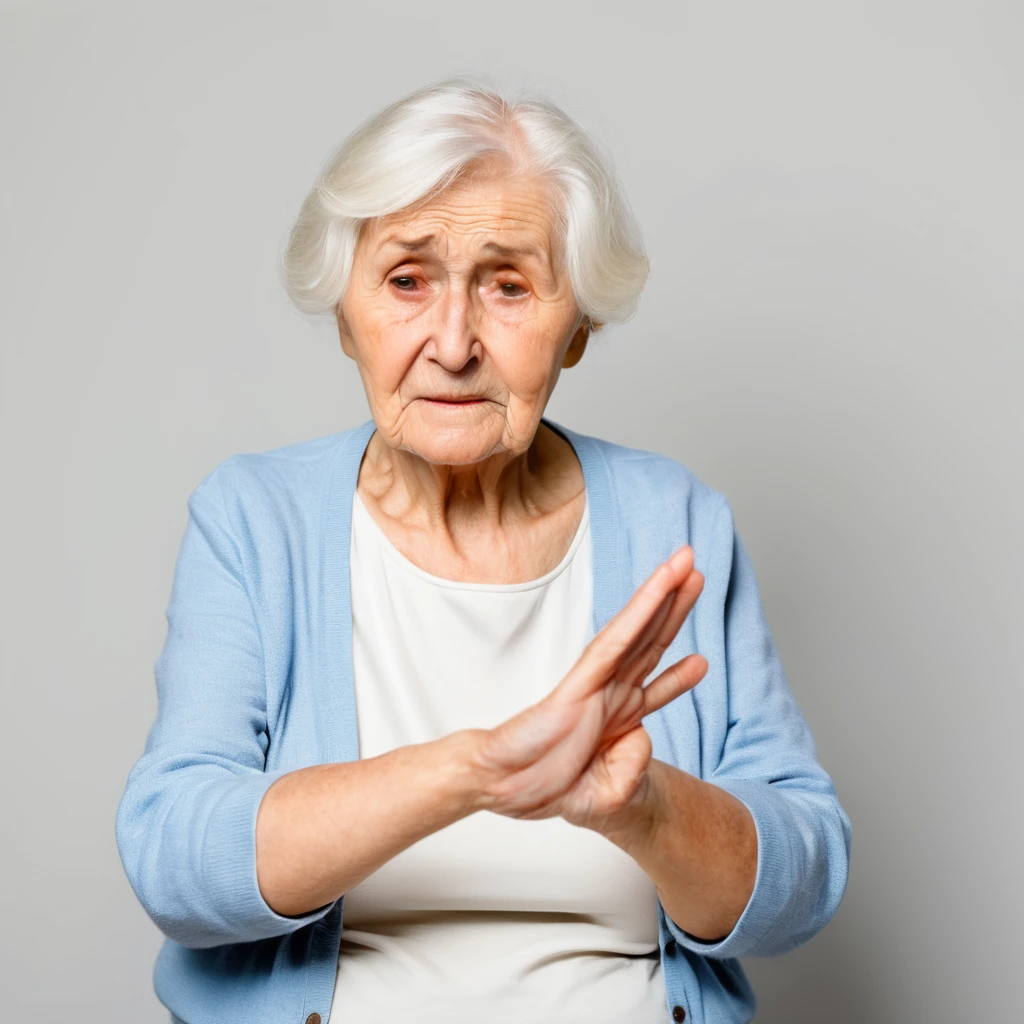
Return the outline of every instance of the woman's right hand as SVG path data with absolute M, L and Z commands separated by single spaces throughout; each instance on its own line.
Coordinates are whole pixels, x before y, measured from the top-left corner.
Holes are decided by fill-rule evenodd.
M 479 731 L 473 764 L 480 779 L 480 807 L 513 818 L 540 818 L 564 815 L 570 820 L 613 811 L 612 804 L 630 796 L 629 787 L 651 754 L 640 720 L 696 685 L 707 671 L 706 659 L 693 653 L 668 668 L 645 687 L 643 682 L 656 667 L 696 601 L 703 586 L 704 576 L 693 568 L 693 550 L 687 544 L 660 566 L 590 643 L 571 670 L 545 698 L 492 729 Z M 590 767 L 592 778 L 583 778 Z

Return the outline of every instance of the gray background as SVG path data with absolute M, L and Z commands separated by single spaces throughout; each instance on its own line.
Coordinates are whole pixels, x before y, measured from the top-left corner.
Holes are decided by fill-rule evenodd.
M 1024 8 L 1015 2 L 681 3 L 291 3 L 3 5 L 0 25 L 2 338 L 3 520 L 3 919 L 0 1016 L 7 1020 L 165 1023 L 150 982 L 160 936 L 131 893 L 114 845 L 114 810 L 156 710 L 153 675 L 189 491 L 222 458 L 341 430 L 367 418 L 360 383 L 330 329 L 290 309 L 275 267 L 292 218 L 325 155 L 365 116 L 408 91 L 450 72 L 486 70 L 505 86 L 541 89 L 579 118 L 611 150 L 647 237 L 654 269 L 637 318 L 598 337 L 581 365 L 564 374 L 548 413 L 577 429 L 673 455 L 730 498 L 757 569 L 765 608 L 788 673 L 854 826 L 853 868 L 844 904 L 824 933 L 790 956 L 748 963 L 767 1023 L 1019 1021 L 1020 814 L 1021 456 Z

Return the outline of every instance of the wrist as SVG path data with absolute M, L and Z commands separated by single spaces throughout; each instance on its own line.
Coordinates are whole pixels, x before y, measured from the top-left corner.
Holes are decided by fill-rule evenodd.
M 484 808 L 486 803 L 486 782 L 478 753 L 486 730 L 480 729 L 464 729 L 455 732 L 436 741 L 436 758 L 442 773 L 442 784 L 446 801 L 450 806 L 453 814 L 460 817 L 468 815 Z

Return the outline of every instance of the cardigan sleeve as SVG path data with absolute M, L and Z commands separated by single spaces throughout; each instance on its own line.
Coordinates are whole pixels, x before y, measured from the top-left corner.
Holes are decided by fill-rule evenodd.
M 735 527 L 732 510 L 724 496 L 714 519 L 711 556 L 707 576 L 711 614 L 721 619 L 716 634 L 724 627 L 724 652 L 728 725 L 720 761 L 707 780 L 728 791 L 748 807 L 756 827 L 758 846 L 756 878 L 752 895 L 731 933 L 717 942 L 705 942 L 686 933 L 667 917 L 668 928 L 680 945 L 707 957 L 770 956 L 786 952 L 809 940 L 825 926 L 837 910 L 847 884 L 851 843 L 851 824 L 838 799 L 831 778 L 818 762 L 811 732 L 795 700 L 767 624 L 751 559 Z
M 131 886 L 150 917 L 167 937 L 188 948 L 202 948 L 287 934 L 328 914 L 333 903 L 296 917 L 279 915 L 264 901 L 256 878 L 255 821 L 263 794 L 284 771 L 264 771 L 268 737 L 265 679 L 261 640 L 238 549 L 227 524 L 214 470 L 189 497 L 186 529 L 177 560 L 167 618 L 168 627 L 164 647 L 155 664 L 158 709 L 141 757 L 131 769 L 116 815 L 115 830 L 118 849 Z

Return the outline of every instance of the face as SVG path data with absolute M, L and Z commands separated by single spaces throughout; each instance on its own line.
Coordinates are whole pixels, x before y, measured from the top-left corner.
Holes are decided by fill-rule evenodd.
M 577 329 L 579 310 L 564 272 L 559 268 L 550 195 L 542 182 L 534 177 L 490 175 L 466 178 L 417 209 L 366 223 L 358 243 L 349 286 L 339 309 L 338 322 L 343 350 L 357 362 L 377 429 L 389 446 L 412 452 L 432 463 L 464 466 L 501 453 L 518 454 L 529 448 L 562 366 L 578 360 L 587 339 L 587 327 Z

